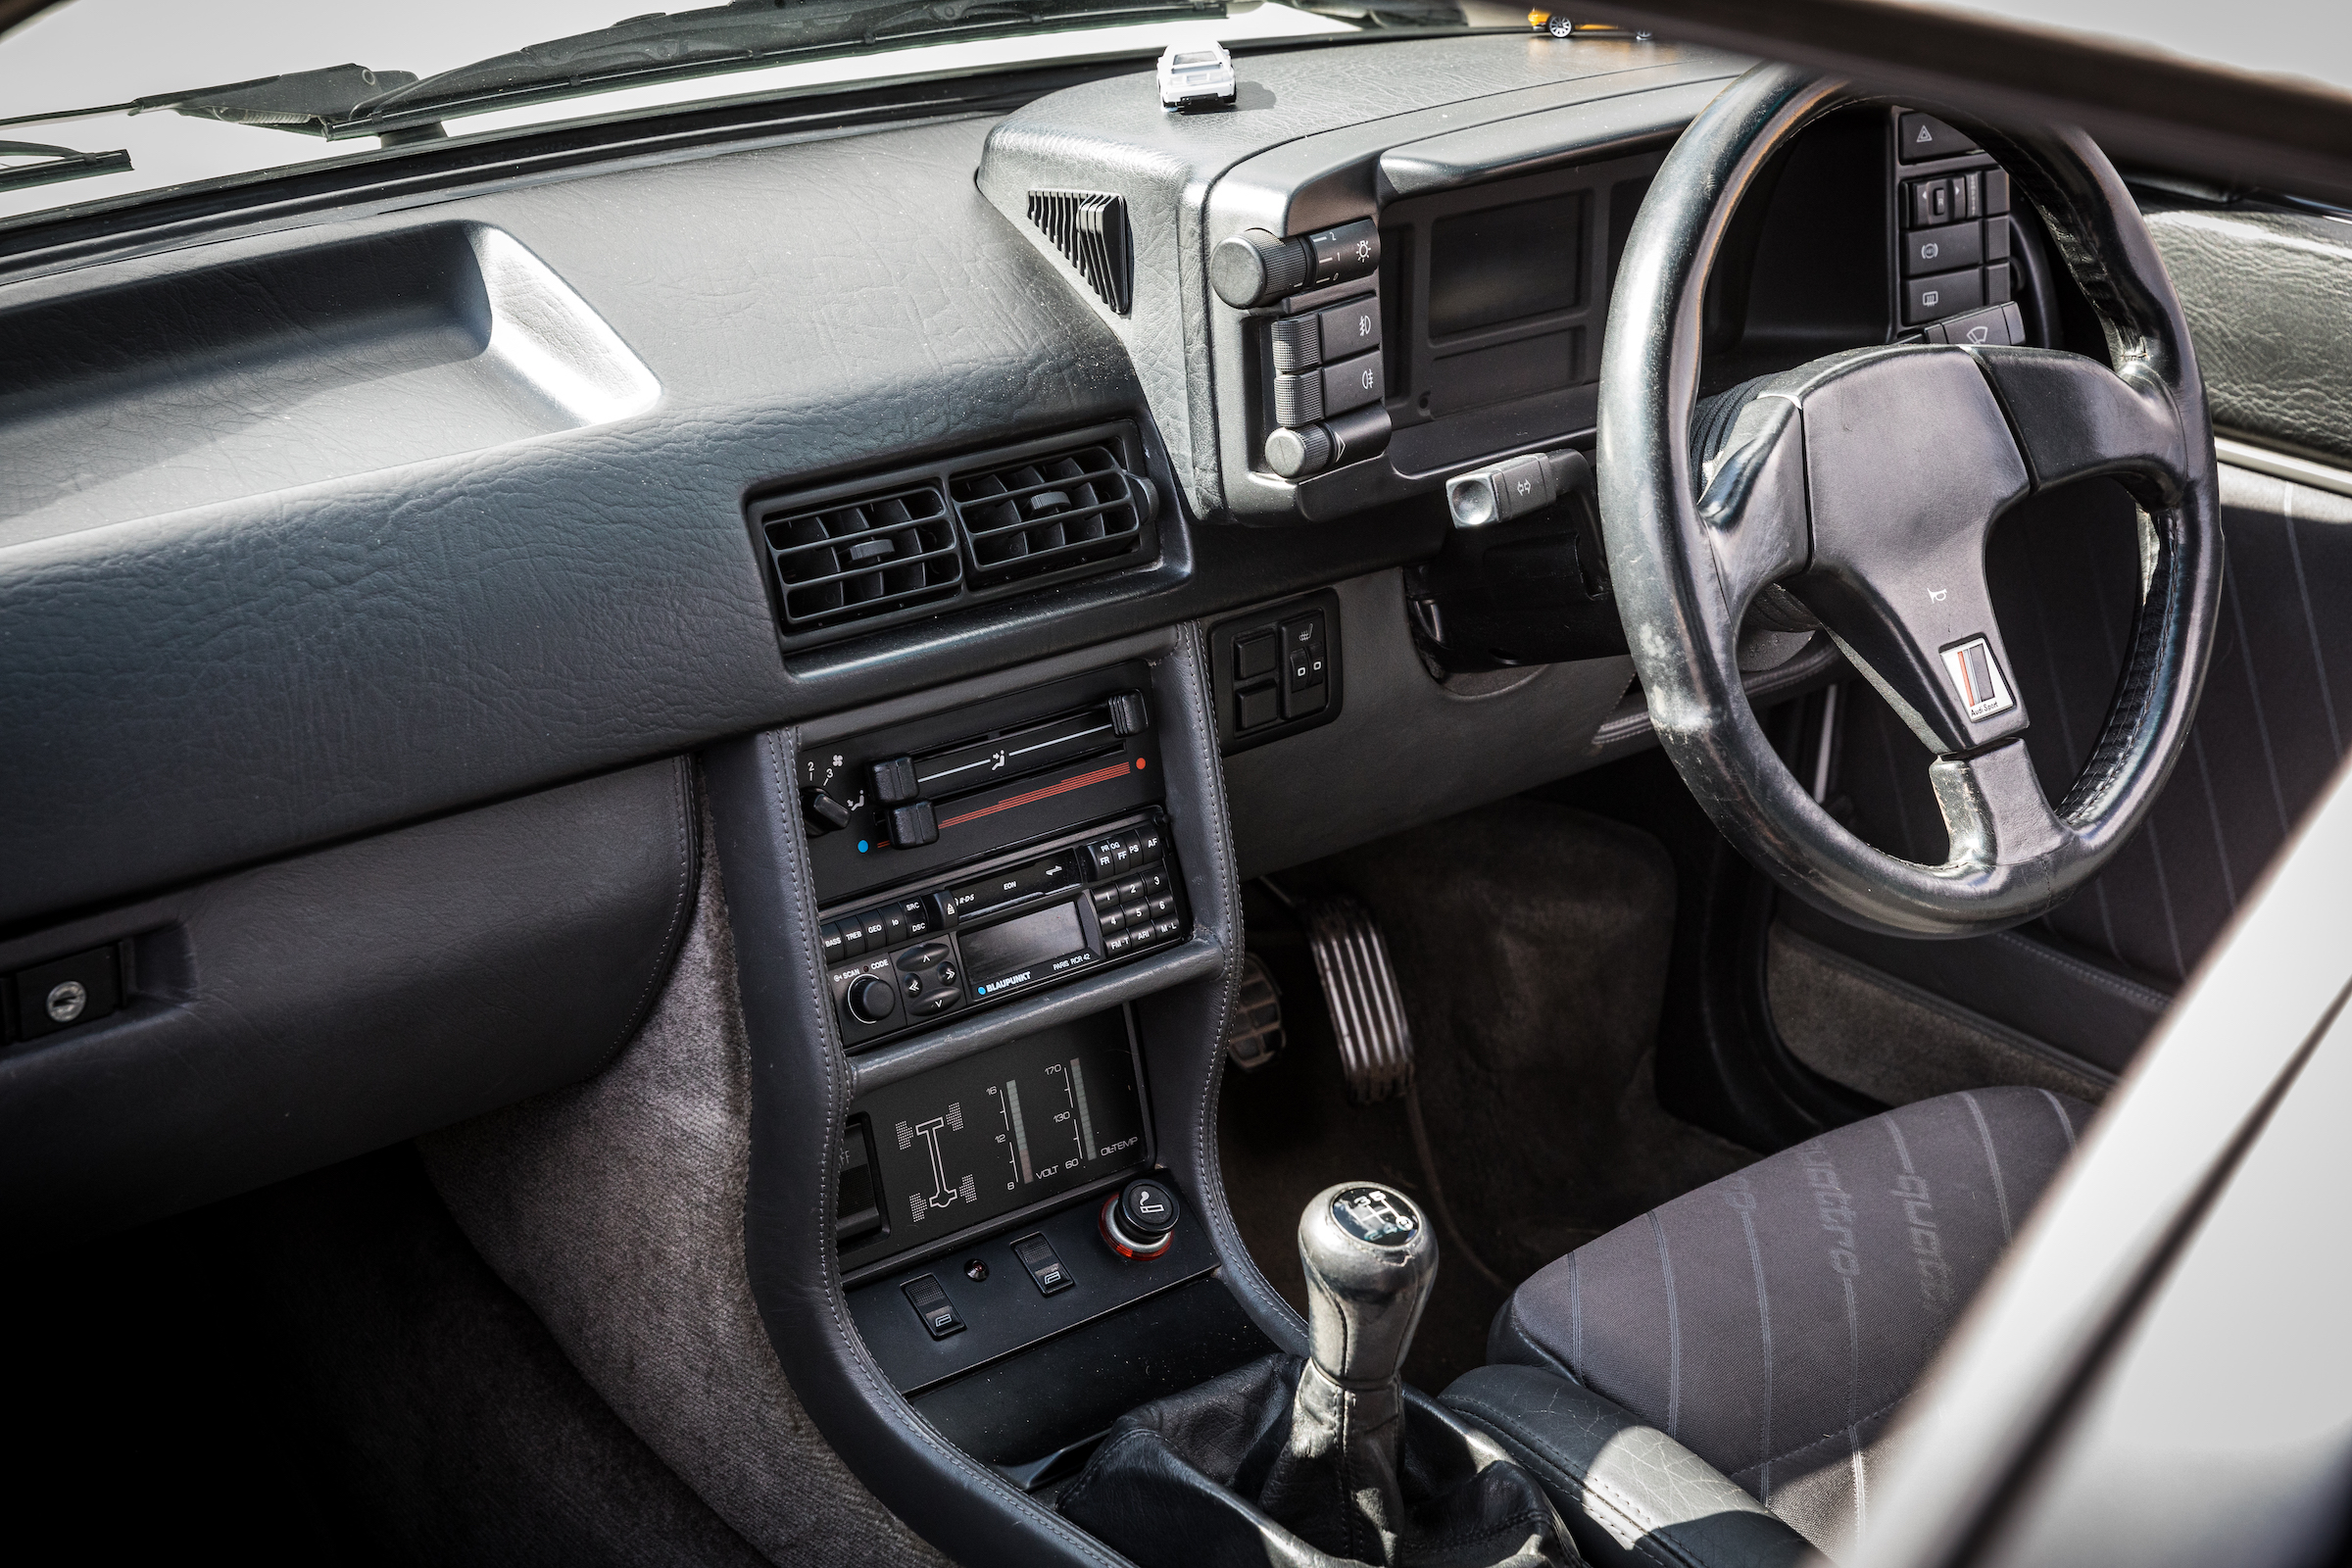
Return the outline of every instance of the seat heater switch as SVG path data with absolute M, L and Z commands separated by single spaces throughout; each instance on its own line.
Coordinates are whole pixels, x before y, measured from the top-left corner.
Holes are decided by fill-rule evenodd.
M 1041 1233 L 1034 1233 L 1011 1243 L 1011 1249 L 1016 1258 L 1021 1262 L 1042 1295 L 1050 1296 L 1070 1288 L 1073 1283 L 1057 1256 L 1050 1241 Z
M 963 1331 L 964 1325 L 935 1275 L 926 1274 L 906 1284 L 904 1291 L 923 1326 L 935 1341 Z

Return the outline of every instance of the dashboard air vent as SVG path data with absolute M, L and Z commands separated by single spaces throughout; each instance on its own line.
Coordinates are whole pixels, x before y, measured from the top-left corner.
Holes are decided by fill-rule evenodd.
M 1128 315 L 1132 300 L 1132 256 L 1124 198 L 1115 195 L 1078 191 L 1033 190 L 1028 194 L 1028 217 L 1071 264 L 1097 294 L 1118 315 Z
M 762 529 L 774 563 L 786 635 L 817 630 L 887 613 L 956 594 L 962 578 L 961 555 L 944 497 L 934 485 L 924 485 L 892 493 L 867 496 L 820 510 L 800 511 L 766 519 Z
M 1129 475 L 1107 446 L 1092 445 L 1004 466 L 956 474 L 949 482 L 957 517 L 970 549 L 974 587 L 987 587 L 1129 554 L 1141 546 L 1148 503 L 1138 504 L 1144 481 Z

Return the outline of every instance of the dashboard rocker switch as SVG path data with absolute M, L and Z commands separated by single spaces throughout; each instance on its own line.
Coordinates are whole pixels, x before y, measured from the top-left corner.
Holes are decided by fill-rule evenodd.
M 1141 1260 L 1158 1257 L 1169 1250 L 1182 1210 L 1172 1189 L 1159 1179 L 1147 1177 L 1132 1181 L 1124 1189 L 1106 1199 L 1100 1213 L 1100 1231 L 1107 1247 L 1124 1259 Z

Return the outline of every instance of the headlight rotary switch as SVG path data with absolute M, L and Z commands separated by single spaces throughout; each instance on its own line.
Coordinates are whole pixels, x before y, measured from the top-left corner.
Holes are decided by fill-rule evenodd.
M 1208 271 L 1211 287 L 1225 303 L 1237 309 L 1256 309 L 1306 287 L 1320 287 L 1368 275 L 1379 268 L 1380 250 L 1378 227 L 1373 220 L 1365 219 L 1299 237 L 1282 238 L 1263 228 L 1247 229 L 1220 242 L 1211 253 Z

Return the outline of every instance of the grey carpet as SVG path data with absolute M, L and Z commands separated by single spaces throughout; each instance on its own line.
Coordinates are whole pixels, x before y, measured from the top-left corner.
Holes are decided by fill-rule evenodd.
M 457 1220 L 492 1267 L 538 1314 L 590 1385 L 737 1533 L 780 1564 L 940 1563 L 945 1560 L 876 1500 L 831 1450 L 793 1394 L 765 1337 L 748 1284 L 742 1240 L 749 1156 L 747 1049 L 716 860 L 707 854 L 698 908 L 674 972 L 645 1030 L 600 1078 L 420 1141 L 427 1168 Z
M 1666 853 L 1645 834 L 1564 806 L 1519 798 L 1405 833 L 1278 877 L 1295 897 L 1346 891 L 1370 905 L 1384 927 L 1415 1036 L 1418 1087 L 1446 1205 L 1459 1232 L 1508 1285 L 1638 1213 L 1745 1164 L 1753 1154 L 1668 1115 L 1656 1101 L 1652 1056 L 1673 929 L 1675 882 Z M 1299 1289 L 1294 1238 L 1299 1205 L 1324 1184 L 1365 1175 L 1425 1196 L 1400 1103 L 1349 1108 L 1294 921 L 1252 900 L 1250 941 L 1282 978 L 1298 1059 L 1250 1076 L 1228 1074 L 1222 1122 L 1228 1187 L 1253 1256 L 1286 1294 Z M 1427 1388 L 1483 1362 L 1485 1325 L 1504 1294 L 1455 1258 L 1445 1263 L 1408 1375 Z
M 1776 925 L 1768 948 L 1768 984 L 1775 1022 L 1791 1053 L 1817 1072 L 1889 1105 L 1909 1104 L 1958 1091 L 2011 1085 L 2045 1089 L 2095 1104 L 2102 1102 L 2113 1080 L 2099 1070 L 1949 1003 L 1894 980 Z
M 437 1200 L 406 1146 L 272 1188 L 243 1202 L 237 1217 L 261 1311 L 270 1326 L 268 1348 L 307 1409 L 307 1457 L 355 1558 L 378 1563 L 564 1568 L 754 1568 L 762 1560 L 596 1396 L 527 1306 L 484 1266 Z

